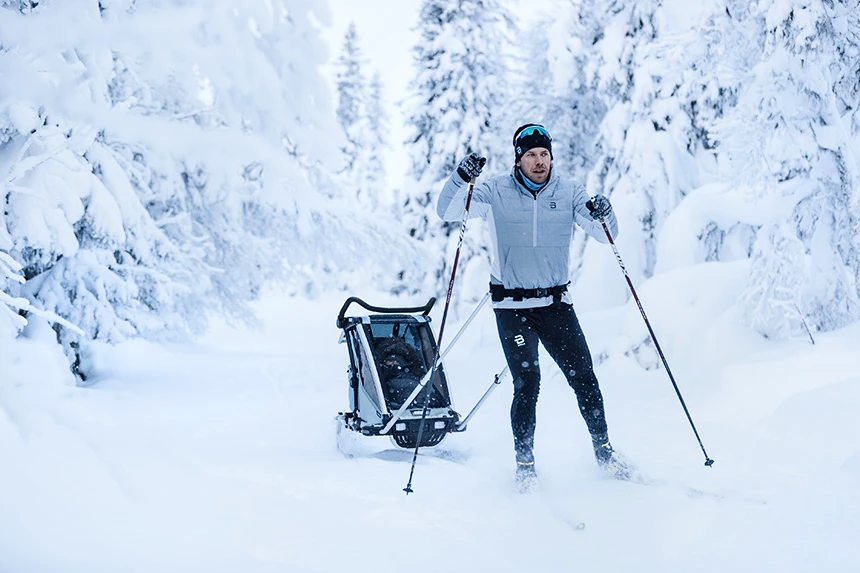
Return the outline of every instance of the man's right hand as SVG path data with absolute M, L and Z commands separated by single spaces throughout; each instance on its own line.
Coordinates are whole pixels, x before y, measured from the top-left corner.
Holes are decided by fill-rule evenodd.
M 482 169 L 486 162 L 486 158 L 482 157 L 476 153 L 473 152 L 462 160 L 457 167 L 457 173 L 464 181 L 469 182 L 473 178 L 477 178 L 481 173 Z
M 609 199 L 601 195 L 596 195 L 586 202 L 586 207 L 589 209 L 592 219 L 597 220 L 602 220 L 609 216 L 612 211 L 612 207 Z

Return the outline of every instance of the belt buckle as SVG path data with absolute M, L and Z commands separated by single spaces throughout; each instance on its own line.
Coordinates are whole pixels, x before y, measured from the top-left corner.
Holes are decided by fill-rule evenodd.
M 535 290 L 536 298 L 541 298 L 545 297 L 549 295 L 548 290 L 550 289 L 542 288 L 536 288 Z

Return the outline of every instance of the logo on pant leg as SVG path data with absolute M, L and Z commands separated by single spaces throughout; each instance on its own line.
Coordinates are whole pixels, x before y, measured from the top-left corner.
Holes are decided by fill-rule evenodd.
M 523 336 L 524 335 L 518 334 L 514 337 L 514 340 L 518 347 L 521 347 L 525 345 L 525 340 Z

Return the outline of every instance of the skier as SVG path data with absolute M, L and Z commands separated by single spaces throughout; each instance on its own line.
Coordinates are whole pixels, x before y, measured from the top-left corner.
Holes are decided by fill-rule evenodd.
M 577 397 L 579 408 L 589 430 L 598 465 L 614 476 L 626 477 L 627 469 L 610 444 L 602 397 L 587 344 L 574 311 L 569 292 L 569 254 L 574 222 L 601 243 L 609 243 L 599 221 L 605 221 L 614 239 L 618 232 L 617 221 L 608 198 L 600 195 L 589 198 L 583 186 L 571 180 L 558 177 L 553 171 L 552 138 L 544 126 L 529 123 L 517 129 L 513 138 L 515 165 L 510 174 L 491 178 L 474 188 L 469 216 L 487 218 L 490 225 L 493 249 L 490 288 L 501 343 L 513 378 L 514 394 L 511 409 L 511 420 L 517 465 L 516 480 L 520 491 L 531 491 L 537 483 L 533 450 L 536 408 L 540 379 L 538 344 L 539 340 L 564 374 Z M 444 221 L 461 221 L 465 211 L 468 182 L 480 175 L 486 159 L 473 152 L 461 161 L 444 186 L 437 204 L 437 212 Z

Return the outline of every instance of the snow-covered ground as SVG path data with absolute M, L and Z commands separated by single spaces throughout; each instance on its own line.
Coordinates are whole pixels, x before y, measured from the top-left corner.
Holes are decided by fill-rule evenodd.
M 37 325 L 27 339 L 3 349 L 0 358 L 0 571 L 5 573 L 52 572 L 225 572 L 446 571 L 827 572 L 860 570 L 860 368 L 857 361 L 860 325 L 804 340 L 771 343 L 738 326 L 732 303 L 743 267 L 700 265 L 652 279 L 640 294 L 715 467 L 709 469 L 666 375 L 658 365 L 652 348 L 629 353 L 645 332 L 634 306 L 591 314 L 582 300 L 580 316 L 595 356 L 603 356 L 598 367 L 614 445 L 661 485 L 641 485 L 606 479 L 596 471 L 586 430 L 560 372 L 543 355 L 544 381 L 538 412 L 536 457 L 542 482 L 541 494 L 523 496 L 515 493 L 508 413 L 511 388 L 508 378 L 463 433 L 450 436 L 439 448 L 451 456 L 420 456 L 410 497 L 403 494 L 412 454 L 394 448 L 386 438 L 360 438 L 368 455 L 347 459 L 336 449 L 334 415 L 347 406 L 346 349 L 339 344 L 335 318 L 345 295 L 327 294 L 311 302 L 269 295 L 258 307 L 265 326 L 257 332 L 220 326 L 198 344 L 169 346 L 132 342 L 97 352 L 98 375 L 91 388 L 74 388 L 59 350 Z M 446 361 L 457 411 L 467 412 L 504 365 L 491 311 L 486 308 Z M 381 305 L 391 301 L 368 290 L 350 293 Z

